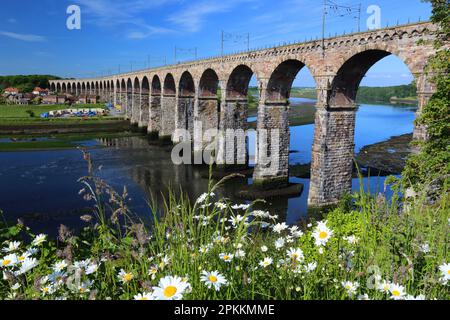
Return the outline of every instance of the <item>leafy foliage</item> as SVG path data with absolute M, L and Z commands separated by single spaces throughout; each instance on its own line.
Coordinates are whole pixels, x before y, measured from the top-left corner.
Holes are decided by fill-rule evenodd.
M 417 121 L 416 124 L 426 128 L 428 137 L 425 141 L 418 142 L 420 148 L 420 152 L 410 157 L 405 168 L 404 175 L 407 187 L 412 187 L 416 190 L 420 190 L 424 185 L 431 184 L 433 193 L 439 194 L 443 188 L 448 188 L 450 179 L 450 68 L 450 50 L 444 47 L 444 43 L 448 41 L 450 33 L 450 21 L 449 17 L 450 9 L 450 4 L 448 0 L 432 0 L 433 10 L 433 15 L 431 20 L 436 24 L 440 26 L 440 36 L 435 45 L 437 50 L 436 54 L 430 61 L 427 71 L 436 90 Z
M 0 76 L 0 92 L 9 87 L 14 87 L 18 89 L 23 92 L 31 92 L 35 87 L 48 88 L 49 86 L 48 80 L 55 80 L 60 78 L 55 76 L 49 75 L 15 75 L 11 76 Z

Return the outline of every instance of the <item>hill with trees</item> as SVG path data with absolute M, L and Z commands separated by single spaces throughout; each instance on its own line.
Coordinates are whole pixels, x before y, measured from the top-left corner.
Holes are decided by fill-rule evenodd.
M 56 80 L 61 78 L 55 76 L 49 75 L 12 75 L 10 76 L 0 76 L 0 92 L 3 92 L 5 88 L 12 87 L 16 88 L 24 92 L 31 92 L 35 87 L 48 88 L 49 86 L 48 80 Z

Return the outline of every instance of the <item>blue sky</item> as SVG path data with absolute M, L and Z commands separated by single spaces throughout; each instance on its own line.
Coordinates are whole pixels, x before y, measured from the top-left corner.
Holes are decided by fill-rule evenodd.
M 118 72 L 119 66 L 122 72 L 146 67 L 150 58 L 150 65 L 154 66 L 163 63 L 165 58 L 169 64 L 174 62 L 174 47 L 179 47 L 178 60 L 182 61 L 193 58 L 193 48 L 197 48 L 199 58 L 221 54 L 221 30 L 238 35 L 250 34 L 250 47 L 255 48 L 285 42 L 292 42 L 321 36 L 322 14 L 322 0 L 130 0 L 126 1 L 112 0 L 23 0 L 18 1 L 4 1 L 0 13 L 0 75 L 21 74 L 52 74 L 64 77 L 89 77 Z M 411 21 L 427 20 L 431 12 L 431 6 L 418 0 L 363 0 L 359 1 L 335 0 L 338 4 L 362 4 L 362 29 L 366 29 L 366 21 L 370 15 L 365 12 L 370 5 L 378 5 L 381 9 L 382 26 Z M 391 56 L 382 60 L 371 69 L 363 81 L 363 85 L 378 86 L 408 83 L 413 79 L 406 66 L 396 57 Z M 327 34 L 356 31 L 357 23 L 351 16 L 341 17 L 333 15 L 327 18 Z M 67 7 L 73 4 L 81 7 L 81 30 L 70 30 L 66 29 Z M 225 54 L 246 49 L 247 45 L 244 41 L 227 41 L 225 45 Z M 306 86 L 315 85 L 306 69 L 298 75 L 295 85 Z

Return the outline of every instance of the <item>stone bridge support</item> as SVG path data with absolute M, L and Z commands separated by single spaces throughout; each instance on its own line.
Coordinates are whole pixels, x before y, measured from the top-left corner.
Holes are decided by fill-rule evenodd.
M 266 188 L 274 188 L 287 186 L 289 182 L 289 154 L 290 140 L 289 117 L 289 106 L 287 102 L 273 101 L 264 101 L 264 97 L 258 108 L 257 138 L 256 155 L 256 167 L 253 175 L 254 185 Z
M 199 154 L 209 145 L 215 141 L 216 139 L 219 127 L 219 104 L 217 96 L 204 96 L 200 97 L 197 97 L 194 107 L 194 131 L 191 135 L 194 139 L 194 153 Z
M 140 101 L 141 103 L 138 124 L 139 128 L 148 128 L 149 118 L 149 103 L 150 97 L 148 92 L 142 92 Z
M 150 100 L 149 120 L 148 127 L 148 132 L 151 134 L 156 134 L 160 132 L 162 128 L 161 127 L 161 119 L 162 115 L 161 108 L 161 103 L 162 99 L 161 97 L 161 93 L 151 93 Z
M 344 194 L 352 191 L 352 179 L 354 152 L 355 145 L 354 138 L 357 106 L 354 102 L 340 96 L 336 99 L 332 99 L 332 91 L 331 84 L 336 75 L 326 75 L 328 76 L 317 77 L 317 100 L 315 120 L 315 127 L 312 154 L 310 188 L 308 198 L 308 205 L 314 207 L 336 204 Z
M 163 94 L 161 101 L 161 108 L 162 112 L 161 117 L 161 125 L 160 138 L 165 139 L 171 139 L 175 129 L 175 108 L 177 101 L 176 94 L 168 93 L 170 94 Z
M 186 95 L 179 95 L 176 100 L 176 104 L 177 106 L 175 116 L 175 128 L 179 130 L 186 130 L 187 133 L 188 131 L 192 140 L 194 133 L 194 104 L 196 100 L 196 96 Z M 173 136 L 173 143 L 178 143 L 187 139 L 186 135 L 182 137 L 180 136 Z

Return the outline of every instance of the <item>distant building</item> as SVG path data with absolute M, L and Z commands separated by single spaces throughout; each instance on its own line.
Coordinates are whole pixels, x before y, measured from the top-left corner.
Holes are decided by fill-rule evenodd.
M 6 94 L 16 95 L 20 93 L 20 90 L 16 89 L 18 88 L 9 87 L 5 89 L 4 92 Z
M 46 95 L 48 96 L 44 96 L 42 100 L 42 104 L 57 104 L 59 103 L 57 95 Z M 65 97 L 63 101 L 64 103 L 65 99 Z
M 38 96 L 44 96 L 48 95 L 49 92 L 48 89 L 43 89 L 39 87 L 37 87 L 33 89 L 32 94 Z

